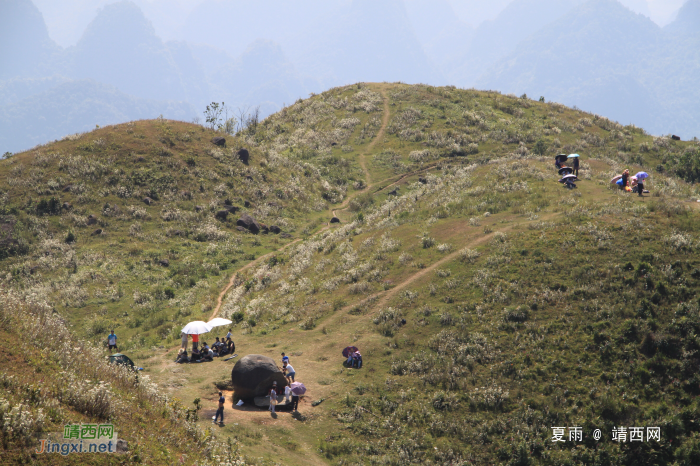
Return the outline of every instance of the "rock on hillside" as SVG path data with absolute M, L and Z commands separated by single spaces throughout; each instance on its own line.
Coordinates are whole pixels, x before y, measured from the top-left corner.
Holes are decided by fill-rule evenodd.
M 265 395 L 272 386 L 273 382 L 277 382 L 278 389 L 283 389 L 287 384 L 286 379 L 275 363 L 274 360 L 266 356 L 254 354 L 245 356 L 236 363 L 232 370 L 231 379 L 235 395 L 240 398 L 253 398 Z

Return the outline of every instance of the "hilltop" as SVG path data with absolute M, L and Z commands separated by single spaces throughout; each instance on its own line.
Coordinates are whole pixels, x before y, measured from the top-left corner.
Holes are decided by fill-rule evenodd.
M 492 92 L 385 83 L 344 86 L 301 100 L 226 140 L 225 148 L 211 142 L 221 133 L 195 125 L 167 120 L 138 121 L 73 136 L 0 161 L 3 302 L 46 303 L 17 311 L 39 316 L 55 312 L 96 356 L 112 326 L 120 337 L 120 348 L 142 366 L 161 392 L 189 406 L 196 397 L 204 401 L 200 428 L 207 427 L 218 388 L 227 389 L 231 365 L 222 361 L 181 366 L 172 363 L 180 329 L 187 321 L 219 316 L 232 318 L 238 355 L 288 353 L 309 394 L 296 418 L 227 405 L 227 426 L 216 430 L 218 440 L 232 439 L 232 452 L 251 463 L 502 464 L 694 464 L 700 456 L 696 423 L 700 385 L 696 375 L 700 263 L 692 253 L 698 249 L 698 143 L 649 136 L 642 130 L 560 105 Z M 624 168 L 651 173 L 650 193 L 641 199 L 611 188 L 609 179 Z M 559 184 L 552 158 L 558 152 L 582 154 L 578 189 L 568 190 Z M 613 426 L 660 426 L 662 441 L 620 444 L 609 439 Z M 22 373 L 26 387 L 40 387 L 41 375 L 26 357 L 0 363 Z M 552 443 L 552 426 L 582 426 L 585 438 L 575 445 Z M 366 365 L 359 371 L 342 367 L 341 349 L 350 344 L 361 347 Z M 236 220 L 245 213 L 281 233 L 256 234 L 237 228 Z M 151 440 L 143 440 L 145 463 L 164 464 Z M 1 340 L 20 345 L 24 336 L 7 323 Z M 128 421 L 114 414 L 131 445 L 139 437 Z M 120 385 L 114 396 L 129 402 L 130 387 Z M 24 399 L 20 389 L 9 395 L 10 406 Z M 594 427 L 604 432 L 600 443 L 590 438 Z M 49 427 L 78 415 L 68 411 Z M 81 370 L 57 361 L 55 370 Z M 29 403 L 34 416 L 41 405 Z

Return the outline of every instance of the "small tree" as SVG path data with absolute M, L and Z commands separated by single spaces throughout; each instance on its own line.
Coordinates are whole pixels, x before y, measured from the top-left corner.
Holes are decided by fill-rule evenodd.
M 547 145 L 545 141 L 543 139 L 539 139 L 536 143 L 533 149 L 534 154 L 542 155 L 546 154 L 547 149 Z
M 221 115 L 224 111 L 225 105 L 224 101 L 220 104 L 216 102 L 212 102 L 211 104 L 207 106 L 204 112 L 206 122 L 211 129 L 218 129 L 222 126 L 220 122 L 221 118 Z

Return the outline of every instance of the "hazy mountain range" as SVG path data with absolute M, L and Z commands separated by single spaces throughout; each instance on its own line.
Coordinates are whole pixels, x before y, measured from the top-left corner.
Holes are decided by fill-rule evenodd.
M 311 0 L 300 5 L 285 1 L 201 0 L 190 4 L 173 0 L 170 14 L 162 14 L 168 6 L 159 0 L 122 1 L 105 5 L 90 19 L 76 44 L 61 48 L 50 36 L 43 15 L 31 0 L 0 0 L 0 152 L 15 151 L 97 125 L 155 116 L 192 120 L 212 101 L 225 101 L 231 108 L 260 105 L 263 116 L 312 92 L 357 81 L 402 81 L 484 88 L 558 101 L 642 127 L 656 134 L 676 133 L 685 138 L 700 135 L 700 73 L 700 0 L 688 0 L 670 23 L 662 27 L 650 19 L 656 0 L 503 0 L 478 7 L 479 2 L 439 0 Z M 60 11 L 43 0 L 37 0 L 53 19 Z M 88 2 L 74 0 L 76 11 L 87 11 Z M 155 22 L 172 40 L 165 41 L 156 33 Z

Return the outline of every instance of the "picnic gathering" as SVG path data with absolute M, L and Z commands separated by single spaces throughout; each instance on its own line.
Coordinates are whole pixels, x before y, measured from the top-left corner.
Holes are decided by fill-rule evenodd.
M 232 402 L 237 398 L 236 408 L 248 404 L 268 409 L 274 418 L 278 409 L 297 414 L 300 400 L 306 392 L 306 386 L 297 379 L 297 373 L 289 357 L 282 351 L 281 356 L 281 366 L 270 358 L 260 355 L 248 355 L 238 360 L 232 371 L 231 380 L 233 391 Z M 228 361 L 238 356 L 235 352 L 236 347 L 232 337 L 232 328 L 228 328 L 226 336 L 215 336 L 212 345 L 200 339 L 204 334 L 210 333 L 218 327 L 231 325 L 233 321 L 222 318 L 215 318 L 208 322 L 194 321 L 187 324 L 181 331 L 181 344 L 174 362 L 179 364 L 209 362 L 221 357 L 229 356 L 222 361 Z M 357 346 L 347 346 L 342 350 L 343 364 L 346 368 L 359 369 L 363 368 L 363 357 Z M 116 335 L 112 329 L 107 337 L 107 348 L 110 353 L 110 362 L 135 367 L 132 361 L 125 355 L 118 353 L 112 354 L 113 349 L 118 351 Z M 223 426 L 226 397 L 223 391 L 219 391 L 217 400 L 218 404 L 216 412 L 211 422 Z
M 571 189 L 576 188 L 575 182 L 580 181 L 578 177 L 580 164 L 580 154 L 559 154 L 555 156 L 555 166 L 558 172 L 561 177 L 558 181 L 563 184 L 565 188 Z M 610 184 L 615 184 L 619 189 L 626 192 L 635 193 L 640 197 L 650 192 L 645 187 L 645 182 L 649 177 L 649 173 L 641 171 L 630 177 L 629 169 L 625 169 L 622 174 L 617 175 L 610 180 Z

